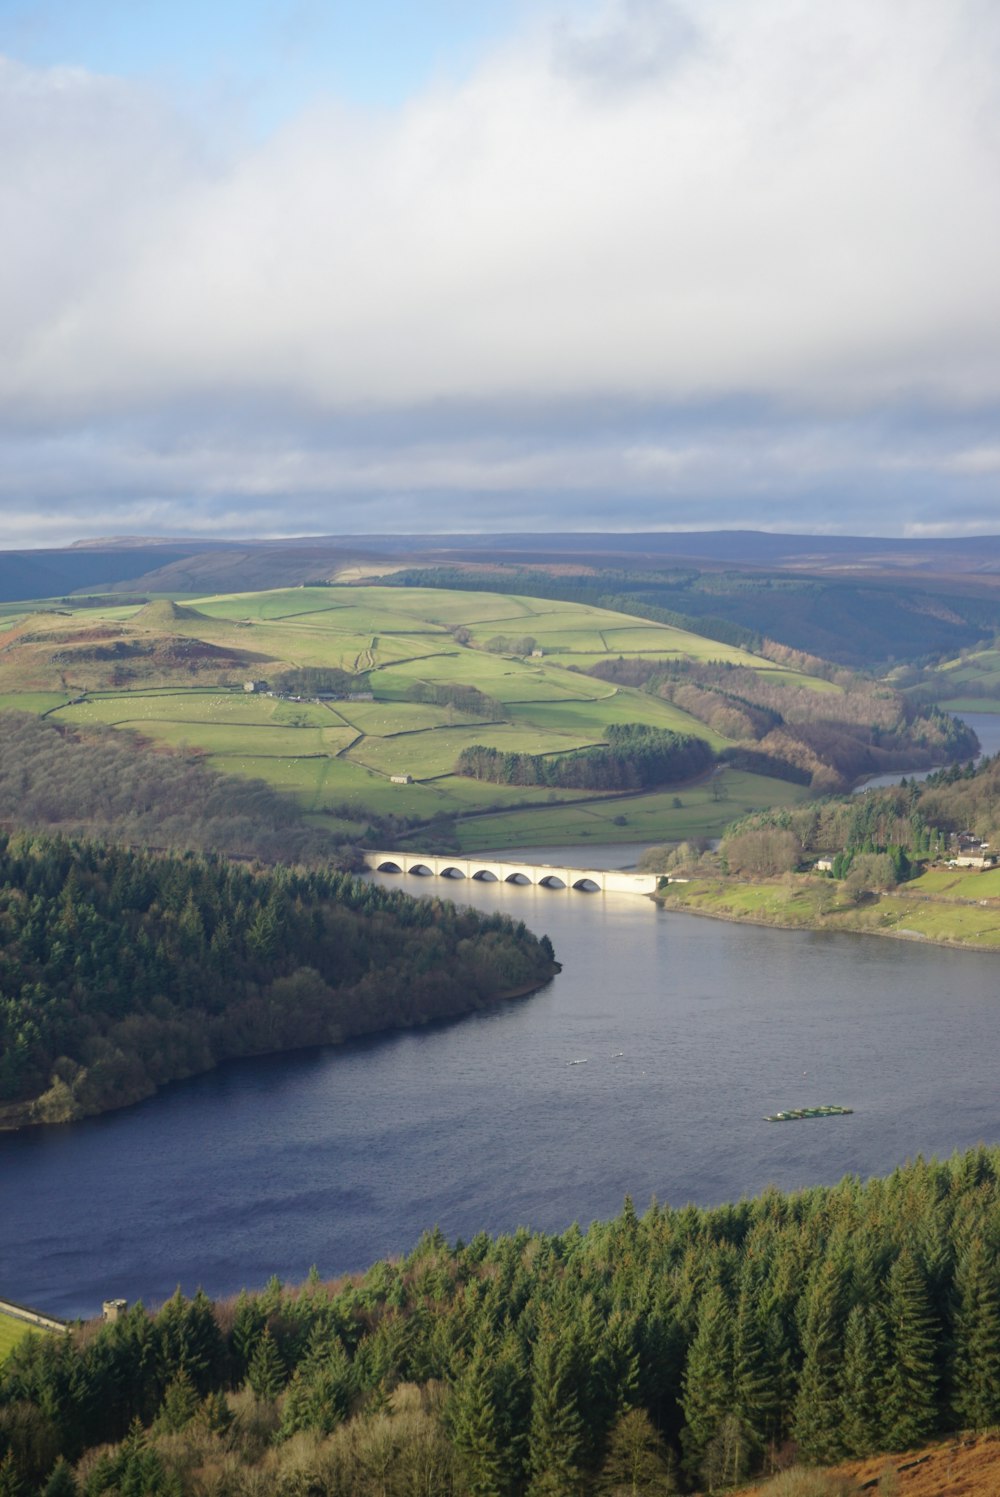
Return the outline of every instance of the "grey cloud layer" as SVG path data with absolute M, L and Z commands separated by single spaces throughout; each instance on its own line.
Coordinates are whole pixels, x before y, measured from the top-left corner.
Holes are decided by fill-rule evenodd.
M 496 54 L 460 87 L 430 91 L 393 116 L 350 114 L 331 101 L 260 144 L 221 157 L 158 99 L 116 80 L 0 64 L 0 212 L 10 229 L 0 247 L 1 540 L 23 532 L 33 507 L 82 534 L 92 524 L 73 497 L 101 506 L 93 524 L 145 512 L 152 527 L 229 526 L 233 516 L 280 514 L 281 496 L 298 496 L 312 518 L 334 506 L 345 528 L 371 529 L 376 518 L 429 530 L 453 524 L 466 495 L 501 495 L 548 527 L 615 505 L 625 524 L 785 523 L 796 505 L 801 528 L 846 524 L 854 501 L 867 529 L 939 524 L 944 503 L 955 526 L 991 510 L 1000 463 L 993 414 L 1000 403 L 1000 176 L 1000 9 L 984 0 L 840 0 L 620 0 L 597 11 L 586 26 L 543 23 Z M 883 521 L 871 521 L 871 495 L 885 506 Z

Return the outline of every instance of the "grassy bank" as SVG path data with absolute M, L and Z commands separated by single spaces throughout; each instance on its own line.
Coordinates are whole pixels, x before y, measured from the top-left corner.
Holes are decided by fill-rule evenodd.
M 0 1364 L 2 1364 L 13 1349 L 21 1343 L 28 1335 L 33 1333 L 43 1335 L 48 1333 L 42 1329 L 16 1317 L 0 1311 Z
M 554 802 L 461 819 L 456 822 L 456 837 L 464 853 L 505 846 L 579 845 L 623 842 L 647 845 L 656 842 L 678 842 L 700 837 L 719 837 L 730 822 L 762 806 L 792 806 L 808 799 L 808 789 L 799 785 L 728 768 L 722 775 L 663 791 L 616 797 L 594 797 L 587 803 L 560 805 Z M 547 793 L 539 790 L 539 800 L 546 800 Z
M 797 873 L 750 882 L 719 877 L 694 879 L 687 884 L 672 884 L 655 897 L 668 909 L 775 927 L 858 932 L 986 950 L 1000 950 L 1000 875 L 934 870 L 891 893 L 869 895 L 862 903 L 854 903 L 841 885 L 831 880 Z

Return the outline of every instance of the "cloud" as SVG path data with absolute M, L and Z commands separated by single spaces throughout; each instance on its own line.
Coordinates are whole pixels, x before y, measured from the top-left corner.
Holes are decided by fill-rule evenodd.
M 994 265 L 1000 234 L 1000 11 L 987 0 L 841 0 L 617 0 L 572 23 L 555 17 L 508 40 L 461 82 L 430 89 L 393 112 L 365 113 L 328 98 L 260 143 L 205 137 L 162 98 L 125 81 L 72 70 L 0 64 L 0 215 L 0 386 L 9 486 L 41 503 L 86 488 L 210 508 L 226 493 L 353 494 L 362 530 L 380 495 L 395 517 L 428 495 L 450 515 L 465 492 L 519 494 L 546 498 L 549 525 L 580 510 L 579 494 L 634 502 L 640 524 L 657 494 L 665 515 L 757 513 L 797 492 L 812 524 L 836 483 L 873 486 L 895 505 L 892 524 L 921 523 L 898 506 L 919 503 L 930 476 L 976 487 L 996 480 L 988 435 L 967 442 L 946 427 L 1000 405 L 1000 283 Z M 931 414 L 930 435 L 898 439 L 909 412 Z M 612 410 L 599 440 L 588 422 Z M 758 420 L 729 421 L 734 403 Z M 425 440 L 395 440 L 405 427 Z

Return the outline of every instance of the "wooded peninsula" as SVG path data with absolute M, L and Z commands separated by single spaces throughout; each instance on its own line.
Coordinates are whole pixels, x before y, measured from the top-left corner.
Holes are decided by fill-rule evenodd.
M 0 1128 L 69 1120 L 135 1102 L 170 1081 L 206 1071 L 226 1059 L 341 1041 L 355 1036 L 453 1018 L 542 983 L 558 970 L 550 942 L 504 916 L 458 909 L 448 901 L 412 898 L 335 871 L 254 868 L 212 856 L 163 854 L 21 834 L 0 838 Z

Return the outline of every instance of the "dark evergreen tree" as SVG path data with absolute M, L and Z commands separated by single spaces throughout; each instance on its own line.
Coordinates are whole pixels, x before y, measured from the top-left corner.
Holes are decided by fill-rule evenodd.
M 155 1427 L 168 1432 L 175 1432 L 185 1427 L 193 1418 L 199 1407 L 198 1393 L 186 1368 L 183 1364 L 167 1386 Z
M 733 1350 L 731 1411 L 739 1421 L 745 1435 L 745 1466 L 749 1465 L 755 1453 L 763 1451 L 778 1435 L 782 1389 L 780 1364 L 773 1360 L 762 1330 L 756 1296 L 746 1288 L 740 1294 L 733 1323 L 732 1342 Z
M 698 1307 L 695 1333 L 691 1342 L 683 1378 L 682 1408 L 685 1422 L 681 1436 L 684 1454 L 684 1468 L 694 1477 L 701 1473 L 708 1450 L 723 1421 L 731 1413 L 733 1397 L 732 1374 L 732 1334 L 731 1307 L 722 1285 L 716 1281 L 706 1290 Z
M 79 1497 L 79 1489 L 71 1467 L 64 1459 L 60 1458 L 41 1491 L 41 1497 Z
M 583 1434 L 572 1373 L 572 1349 L 562 1342 L 552 1327 L 546 1327 L 537 1342 L 533 1361 L 529 1463 L 531 1477 L 528 1489 L 529 1497 L 577 1497 L 583 1483 L 580 1456 Z
M 6 1455 L 0 1461 L 0 1497 L 27 1497 L 27 1487 L 22 1477 L 12 1452 L 8 1451 Z
M 257 1399 L 264 1401 L 274 1401 L 285 1387 L 287 1373 L 284 1363 L 269 1328 L 265 1328 L 259 1339 L 248 1368 L 247 1381 Z
M 957 1302 L 954 1327 L 953 1378 L 952 1404 L 957 1422 L 964 1428 L 982 1429 L 1000 1424 L 1000 1291 L 997 1256 L 977 1234 L 967 1246 L 958 1263 L 955 1283 Z
M 891 1449 L 906 1449 L 924 1442 L 938 1426 L 936 1352 L 939 1327 L 930 1307 L 923 1276 L 911 1253 L 904 1249 L 890 1271 L 888 1283 L 888 1319 L 890 1350 L 890 1364 L 887 1382 L 885 1435 Z
M 495 1349 L 479 1342 L 455 1383 L 449 1408 L 449 1425 L 465 1490 L 473 1497 L 503 1497 L 510 1487 L 509 1450 L 504 1449 L 503 1422 L 498 1413 L 496 1399 L 496 1364 Z
M 849 1312 L 845 1326 L 843 1364 L 840 1381 L 843 1440 L 844 1449 L 852 1455 L 865 1456 L 882 1450 L 887 1378 L 888 1371 L 883 1316 L 878 1305 L 857 1304 Z
M 840 1455 L 843 1448 L 840 1401 L 840 1371 L 842 1355 L 843 1276 L 839 1264 L 824 1259 L 806 1293 L 802 1334 L 803 1360 L 793 1414 L 793 1435 L 807 1458 L 818 1463 L 830 1463 Z

